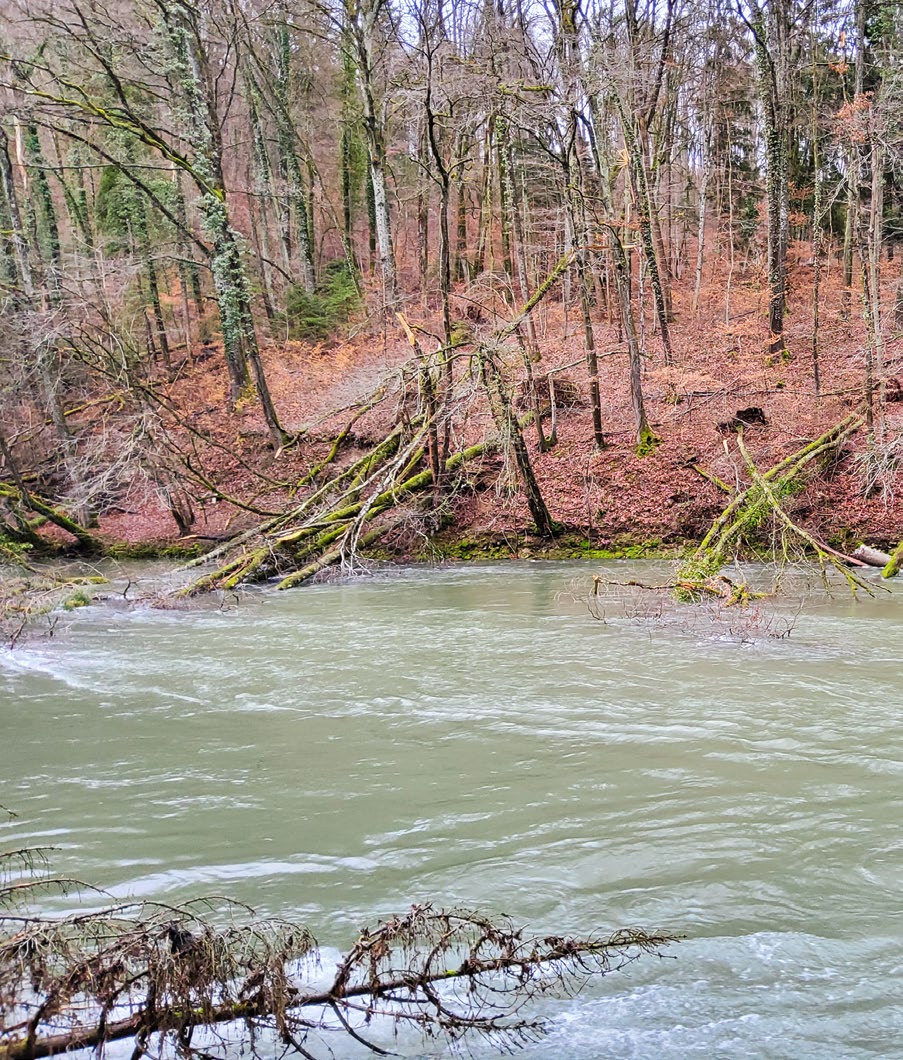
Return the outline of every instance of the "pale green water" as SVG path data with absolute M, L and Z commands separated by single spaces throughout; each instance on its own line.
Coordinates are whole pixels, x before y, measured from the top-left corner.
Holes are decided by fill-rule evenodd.
M 2 802 L 20 816 L 0 829 L 0 847 L 27 841 L 56 845 L 55 867 L 124 894 L 182 900 L 204 893 L 228 893 L 263 910 L 301 916 L 327 948 L 353 941 L 361 924 L 425 898 L 504 912 L 542 933 L 637 925 L 685 933 L 675 961 L 648 960 L 544 1011 L 557 1022 L 552 1037 L 523 1055 L 534 1057 L 903 1057 L 903 592 L 859 602 L 811 596 L 789 639 L 736 643 L 696 618 L 689 632 L 673 621 L 645 626 L 610 606 L 607 624 L 594 621 L 566 591 L 597 569 L 573 564 L 423 570 L 284 594 L 251 594 L 231 611 L 85 611 L 64 636 L 0 655 Z M 655 579 L 662 569 L 626 563 L 614 576 Z

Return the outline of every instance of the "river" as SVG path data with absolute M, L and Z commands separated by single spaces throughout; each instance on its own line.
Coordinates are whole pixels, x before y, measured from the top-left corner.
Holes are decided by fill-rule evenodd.
M 537 932 L 581 932 L 632 925 L 684 934 L 668 961 L 651 957 L 590 986 L 577 997 L 541 1003 L 552 1033 L 524 1057 L 898 1057 L 903 1055 L 903 676 L 903 587 L 858 600 L 798 582 L 772 619 L 711 621 L 706 613 L 662 609 L 636 590 L 619 590 L 593 619 L 584 600 L 595 568 L 582 564 L 522 563 L 405 571 L 285 593 L 255 592 L 184 611 L 121 607 L 87 607 L 49 641 L 35 640 L 0 655 L 2 802 L 19 815 L 0 827 L 0 845 L 51 844 L 55 869 L 101 885 L 112 895 L 184 900 L 206 893 L 227 893 L 262 910 L 302 918 L 329 952 L 355 940 L 360 926 L 422 899 L 508 914 Z M 662 580 L 665 566 L 627 563 L 606 568 L 614 579 Z M 46 898 L 51 909 L 76 900 Z

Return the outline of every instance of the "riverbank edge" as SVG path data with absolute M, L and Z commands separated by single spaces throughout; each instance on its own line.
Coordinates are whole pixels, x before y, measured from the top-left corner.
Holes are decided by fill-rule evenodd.
M 627 533 L 597 541 L 585 528 L 564 525 L 554 538 L 542 538 L 531 528 L 522 526 L 489 530 L 458 527 L 441 530 L 427 538 L 375 545 L 361 550 L 361 558 L 397 563 L 450 562 L 478 562 L 535 558 L 551 560 L 584 559 L 613 560 L 627 559 L 674 560 L 682 558 L 698 544 L 699 535 L 674 534 L 667 540 Z M 23 560 L 49 561 L 63 559 L 72 561 L 97 559 L 162 561 L 170 560 L 176 563 L 199 559 L 223 542 L 217 540 L 201 541 L 193 538 L 137 541 L 105 540 L 99 537 L 99 551 L 91 552 L 49 539 L 45 549 L 19 553 Z M 863 543 L 878 549 L 892 551 L 900 543 L 893 537 L 872 536 L 866 542 L 851 528 L 823 538 L 829 546 L 847 554 Z M 741 559 L 768 560 L 771 542 L 763 536 L 760 547 L 746 550 L 739 555 Z M 14 569 L 14 560 L 6 565 Z

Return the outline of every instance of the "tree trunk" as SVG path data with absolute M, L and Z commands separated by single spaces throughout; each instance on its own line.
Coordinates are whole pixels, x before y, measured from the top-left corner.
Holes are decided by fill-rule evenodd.
M 19 208 L 18 195 L 8 148 L 8 138 L 4 129 L 0 125 L 0 180 L 6 200 L 11 231 L 9 237 L 13 252 L 13 259 L 24 298 L 27 303 L 31 303 L 34 293 L 34 288 L 31 267 L 21 214 Z
M 653 229 L 653 205 L 649 187 L 646 162 L 640 141 L 630 117 L 626 113 L 619 97 L 616 101 L 621 120 L 630 160 L 629 166 L 630 178 L 638 216 L 642 244 L 649 274 L 664 353 L 665 364 L 670 365 L 673 359 L 669 323 L 668 300 L 659 265 Z
M 547 538 L 555 537 L 559 529 L 551 518 L 537 482 L 520 425 L 513 411 L 508 393 L 502 375 L 494 357 L 485 347 L 479 347 L 478 354 L 482 373 L 496 426 L 502 438 L 511 449 L 525 498 L 538 535 Z

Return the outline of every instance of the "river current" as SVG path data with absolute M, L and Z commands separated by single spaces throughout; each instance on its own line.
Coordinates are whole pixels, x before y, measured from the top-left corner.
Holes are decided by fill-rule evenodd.
M 902 1057 L 903 1047 L 903 585 L 869 599 L 798 582 L 785 602 L 747 619 L 681 611 L 633 588 L 597 598 L 595 618 L 586 607 L 594 566 L 521 562 L 498 566 L 415 569 L 279 594 L 262 590 L 183 612 L 123 606 L 86 608 L 53 636 L 0 653 L 1 802 L 19 815 L 0 827 L 0 849 L 27 843 L 52 845 L 54 869 L 103 886 L 112 897 L 151 897 L 176 902 L 215 892 L 306 921 L 328 954 L 356 940 L 359 927 L 422 900 L 507 914 L 540 934 L 638 926 L 685 935 L 666 960 L 650 957 L 587 987 L 577 997 L 540 1003 L 552 1033 L 520 1055 L 531 1058 L 682 1057 Z M 613 580 L 666 581 L 664 565 L 608 564 Z M 47 897 L 48 909 L 77 900 Z

